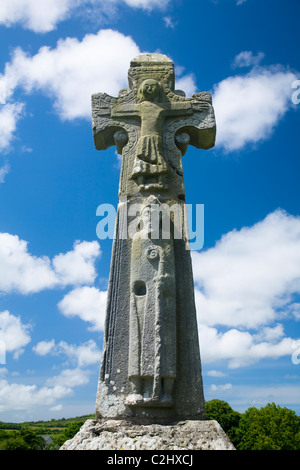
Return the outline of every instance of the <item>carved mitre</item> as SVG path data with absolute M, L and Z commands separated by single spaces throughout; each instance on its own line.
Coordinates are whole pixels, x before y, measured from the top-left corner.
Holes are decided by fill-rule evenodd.
M 154 53 L 143 53 L 133 59 L 130 64 L 130 68 L 128 72 L 128 80 L 130 88 L 136 93 L 143 82 L 147 79 L 156 79 L 164 88 L 168 88 L 174 91 L 175 83 L 175 78 L 174 65 L 173 61 L 166 56 L 166 55 Z

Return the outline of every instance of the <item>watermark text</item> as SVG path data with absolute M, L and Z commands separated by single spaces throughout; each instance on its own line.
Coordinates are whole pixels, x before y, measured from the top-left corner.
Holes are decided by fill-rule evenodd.
M 101 240 L 118 238 L 121 239 L 133 238 L 137 233 L 141 233 L 141 237 L 146 236 L 142 228 L 146 224 L 151 225 L 151 238 L 166 240 L 173 238 L 174 240 L 181 239 L 185 241 L 186 249 L 193 250 L 200 250 L 204 244 L 204 204 L 186 204 L 174 203 L 170 205 L 166 203 L 154 204 L 145 207 L 138 203 L 127 203 L 127 198 L 120 198 L 119 213 L 117 231 L 115 226 L 117 214 L 117 211 L 112 204 L 102 204 L 97 207 L 96 216 L 100 218 L 96 228 L 97 237 Z

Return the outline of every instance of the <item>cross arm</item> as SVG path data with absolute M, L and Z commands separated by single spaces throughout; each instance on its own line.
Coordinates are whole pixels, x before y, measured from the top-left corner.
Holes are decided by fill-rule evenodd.
M 179 109 L 185 101 L 189 103 L 191 112 L 182 113 L 182 117 L 180 118 L 171 119 L 169 128 L 171 132 L 174 132 L 175 141 L 177 148 L 179 148 L 183 156 L 184 155 L 189 145 L 203 149 L 209 149 L 213 147 L 215 143 L 216 127 L 215 117 L 213 108 L 211 94 L 206 92 L 202 92 L 193 95 L 192 98 L 186 98 L 178 97 L 176 105 Z
M 187 125 L 181 128 L 180 132 L 186 132 L 190 138 L 189 144 L 197 148 L 206 149 L 210 149 L 215 145 L 216 129 L 216 123 L 211 94 L 207 92 L 193 94 L 192 101 L 193 115 L 190 120 L 187 119 L 186 123 Z
M 126 143 L 127 141 L 127 135 L 118 124 L 112 120 L 112 110 L 119 100 L 104 93 L 92 94 L 92 123 L 94 143 L 97 150 L 106 150 L 108 147 L 116 145 L 119 152 Z
M 129 103 L 123 104 L 122 102 L 121 104 L 117 102 L 112 108 L 111 113 L 112 118 L 123 118 L 130 117 L 130 116 L 134 117 L 139 115 L 139 107 L 137 104 Z

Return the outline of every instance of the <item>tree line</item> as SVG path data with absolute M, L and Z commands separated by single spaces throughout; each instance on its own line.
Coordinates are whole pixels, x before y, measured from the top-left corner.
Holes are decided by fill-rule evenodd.
M 233 410 L 227 402 L 216 399 L 206 402 L 206 411 L 207 419 L 214 419 L 219 423 L 237 450 L 300 450 L 300 419 L 295 412 L 285 407 L 281 407 L 272 403 L 267 404 L 266 406 L 259 409 L 252 407 L 248 408 L 243 414 Z
M 230 405 L 226 402 L 218 399 L 214 399 L 206 403 L 206 419 L 211 420 L 216 420 L 221 426 L 237 450 L 300 450 L 300 419 L 295 412 L 287 408 L 270 403 L 260 409 L 253 407 L 248 408 L 244 413 L 240 413 L 232 409 Z M 85 421 L 74 421 L 69 423 L 62 432 L 51 434 L 51 441 L 49 444 L 40 433 L 34 430 L 27 424 L 19 424 L 17 430 L 0 429 L 0 450 L 58 450 L 65 441 L 72 438 L 79 430 Z

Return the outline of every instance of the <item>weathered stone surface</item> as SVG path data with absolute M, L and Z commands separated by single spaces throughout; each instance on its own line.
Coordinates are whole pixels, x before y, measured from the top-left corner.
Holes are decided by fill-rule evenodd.
M 212 420 L 190 421 L 183 421 L 168 425 L 161 425 L 157 424 L 147 425 L 136 425 L 132 423 L 120 420 L 108 420 L 103 422 L 92 420 L 87 420 L 80 430 L 72 439 L 65 442 L 60 450 L 236 450 L 218 423 Z
M 104 150 L 113 145 L 122 156 L 118 207 L 110 273 L 102 358 L 96 404 L 96 419 L 125 419 L 140 424 L 158 423 L 162 424 L 189 419 L 205 419 L 205 413 L 197 321 L 194 297 L 194 286 L 188 240 L 182 158 L 189 144 L 206 150 L 214 146 L 216 131 L 215 118 L 210 94 L 206 92 L 197 93 L 190 97 L 174 88 L 175 78 L 173 62 L 164 55 L 147 53 L 132 59 L 128 74 L 129 88 L 121 90 L 118 97 L 112 97 L 103 92 L 92 95 L 93 125 L 94 144 L 97 150 Z M 156 238 L 145 217 L 153 204 L 170 212 L 169 220 L 171 228 L 169 237 L 165 239 L 159 226 Z M 127 232 L 137 214 L 140 221 L 133 236 Z M 170 209 L 175 206 L 181 215 L 178 222 Z
M 183 91 L 174 89 L 175 77 L 173 62 L 163 54 L 144 53 L 132 60 L 128 74 L 129 88 L 120 90 L 118 97 L 112 97 L 103 92 L 92 95 L 92 122 L 95 148 L 102 151 L 115 144 L 119 154 L 123 156 L 121 170 L 119 196 L 135 197 L 158 192 L 166 199 L 177 198 L 183 199 L 185 194 L 183 176 L 182 157 L 186 152 L 188 145 L 204 149 L 211 149 L 215 144 L 216 126 L 211 94 L 207 92 L 196 93 L 191 97 L 186 97 Z

